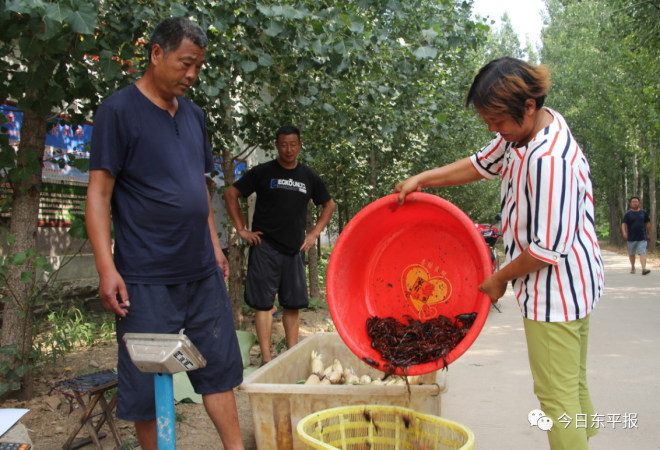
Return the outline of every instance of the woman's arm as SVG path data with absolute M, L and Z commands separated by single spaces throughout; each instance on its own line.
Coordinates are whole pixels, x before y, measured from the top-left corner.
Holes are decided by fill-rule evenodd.
M 464 184 L 482 179 L 483 177 L 477 170 L 472 163 L 469 156 L 448 165 L 422 172 L 407 179 L 399 183 L 395 186 L 394 191 L 399 193 L 398 202 L 403 205 L 405 196 L 412 192 L 419 191 L 423 188 L 430 187 L 451 186 Z

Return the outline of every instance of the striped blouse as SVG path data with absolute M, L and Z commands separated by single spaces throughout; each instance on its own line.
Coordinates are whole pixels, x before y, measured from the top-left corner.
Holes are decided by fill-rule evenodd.
M 525 146 L 518 148 L 498 135 L 470 159 L 481 175 L 490 180 L 501 174 L 502 230 L 507 262 L 517 257 L 523 250 L 528 249 L 531 255 L 551 265 L 513 281 L 514 293 L 525 318 L 551 322 L 563 322 L 583 318 L 592 311 L 604 288 L 604 269 L 595 230 L 593 193 L 588 162 L 571 133 L 563 117 L 555 111 L 547 109 L 554 117 L 553 122 L 541 131 Z

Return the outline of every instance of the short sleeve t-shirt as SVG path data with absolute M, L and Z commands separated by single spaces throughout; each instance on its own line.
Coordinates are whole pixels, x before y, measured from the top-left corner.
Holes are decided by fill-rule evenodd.
M 259 165 L 250 170 L 238 181 L 233 184 L 245 198 L 254 193 L 258 194 L 253 218 L 252 231 L 261 231 L 264 238 L 275 248 L 279 251 L 286 254 L 294 254 L 298 252 L 304 240 L 306 224 L 307 205 L 310 199 L 317 205 L 327 202 L 331 197 L 325 185 L 317 173 L 310 168 L 300 163 L 293 169 L 286 169 L 275 160 Z
M 621 223 L 626 223 L 628 228 L 628 236 L 627 240 L 631 242 L 639 241 L 643 241 L 647 239 L 646 227 L 645 223 L 650 222 L 650 218 L 645 210 L 640 210 L 636 211 L 630 210 L 625 213 Z
M 134 84 L 114 94 L 101 104 L 95 115 L 89 170 L 106 170 L 116 179 L 111 204 L 115 237 L 114 258 L 117 269 L 127 283 L 171 284 L 199 280 L 209 275 L 217 268 L 208 226 L 209 207 L 204 174 L 212 171 L 213 164 L 202 110 L 184 97 L 178 97 L 178 109 L 174 116 L 157 106 L 145 97 Z

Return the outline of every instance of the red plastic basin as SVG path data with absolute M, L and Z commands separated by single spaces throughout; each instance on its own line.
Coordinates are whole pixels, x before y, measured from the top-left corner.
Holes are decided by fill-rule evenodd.
M 385 317 L 390 316 L 402 321 L 408 315 L 423 321 L 442 315 L 452 318 L 460 314 L 477 312 L 476 320 L 464 338 L 443 360 L 439 360 L 409 367 L 405 374 L 412 375 L 425 374 L 442 368 L 462 355 L 476 339 L 486 320 L 491 304 L 490 299 L 476 288 L 492 271 L 490 258 L 483 238 L 467 215 L 454 205 L 439 197 L 421 192 L 409 194 L 404 205 L 397 204 L 397 194 L 386 196 L 368 205 L 351 220 L 339 236 L 330 258 L 327 274 L 327 300 L 332 319 L 341 338 L 354 354 L 361 358 L 375 360 L 382 368 L 384 363 L 379 353 L 371 347 L 371 339 L 366 332 L 366 320 L 372 316 Z M 396 373 L 403 374 L 399 368 Z

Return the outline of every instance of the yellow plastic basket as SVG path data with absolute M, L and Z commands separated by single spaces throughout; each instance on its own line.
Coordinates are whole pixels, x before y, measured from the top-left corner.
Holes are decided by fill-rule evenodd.
M 458 423 L 435 416 L 416 412 L 409 408 L 379 405 L 357 405 L 328 409 L 310 414 L 299 421 L 297 427 L 298 436 L 308 449 L 377 450 L 402 449 L 459 449 L 470 450 L 474 448 L 474 435 L 470 429 Z

